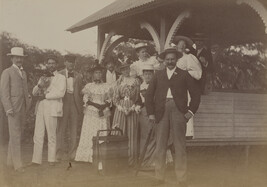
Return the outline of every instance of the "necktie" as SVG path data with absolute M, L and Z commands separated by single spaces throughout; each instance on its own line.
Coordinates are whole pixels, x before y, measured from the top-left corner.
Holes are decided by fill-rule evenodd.
M 68 78 L 72 77 L 73 78 L 74 77 L 74 73 L 73 72 L 69 72 L 68 74 Z

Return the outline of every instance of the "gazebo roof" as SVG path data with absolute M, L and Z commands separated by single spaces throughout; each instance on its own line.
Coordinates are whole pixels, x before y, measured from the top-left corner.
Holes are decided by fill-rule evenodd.
M 135 14 L 139 12 L 143 12 L 169 3 L 170 2 L 174 2 L 178 0 L 118 0 L 114 2 L 95 13 L 89 16 L 75 24 L 66 30 L 72 32 L 77 32 L 94 26 L 115 20 L 121 18 L 125 16 L 129 16 Z
M 89 16 L 68 28 L 67 30 L 73 33 L 89 28 L 99 25 L 112 22 L 116 20 L 131 16 L 151 10 L 169 4 L 177 2 L 185 3 L 189 4 L 204 3 L 204 1 L 188 0 L 117 0 L 93 14 Z M 262 13 L 262 10 L 259 11 L 257 5 L 253 6 L 254 2 L 258 1 L 264 6 L 266 11 L 267 4 L 266 0 L 216 0 L 214 1 L 210 0 L 206 0 L 205 3 L 210 4 L 216 4 L 214 3 L 220 4 L 220 3 L 224 4 L 241 2 L 245 2 L 251 6 L 259 15 L 261 19 L 265 19 L 266 13 Z M 267 25 L 267 23 L 264 24 Z

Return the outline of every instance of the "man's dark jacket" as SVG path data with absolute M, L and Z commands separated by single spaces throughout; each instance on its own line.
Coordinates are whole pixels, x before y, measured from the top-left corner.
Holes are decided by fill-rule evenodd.
M 199 88 L 196 81 L 190 76 L 188 72 L 177 68 L 176 69 L 172 76 L 170 80 L 168 78 L 166 69 L 157 72 L 149 85 L 145 98 L 145 104 L 147 111 L 147 115 L 155 115 L 157 124 L 162 118 L 165 110 L 165 106 L 168 88 L 170 88 L 175 103 L 178 109 L 184 114 L 189 110 L 194 113 L 196 112 L 199 106 L 200 102 L 200 96 L 201 94 Z M 191 100 L 188 107 L 188 95 L 187 91 L 189 91 L 190 96 Z

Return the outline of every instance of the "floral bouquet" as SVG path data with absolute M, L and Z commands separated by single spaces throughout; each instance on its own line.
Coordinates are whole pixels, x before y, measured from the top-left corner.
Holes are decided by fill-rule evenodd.
M 133 104 L 131 107 L 127 108 L 128 107 L 123 107 L 119 105 L 117 107 L 118 110 L 122 112 L 127 116 L 132 112 L 140 113 L 139 112 L 141 111 L 141 107 L 138 105 Z

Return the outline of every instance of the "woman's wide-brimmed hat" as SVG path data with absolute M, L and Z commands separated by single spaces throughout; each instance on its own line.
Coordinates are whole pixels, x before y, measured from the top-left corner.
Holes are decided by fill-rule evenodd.
M 139 43 L 135 45 L 135 50 L 138 50 L 142 48 L 148 48 L 148 44 L 144 43 Z
M 160 53 L 158 57 L 162 59 L 164 59 L 166 55 L 171 53 L 176 54 L 176 55 L 178 59 L 182 57 L 184 55 L 182 53 L 177 51 L 177 49 L 176 49 L 172 47 L 170 48 L 165 49 L 162 53 Z
M 11 48 L 11 53 L 8 53 L 7 56 L 14 56 L 25 57 L 28 55 L 24 55 L 24 53 L 23 48 L 19 47 L 15 47 Z
M 193 43 L 194 44 L 193 40 L 188 37 L 184 36 L 175 36 L 173 40 L 173 43 L 177 45 L 179 42 L 180 41 L 182 40 L 185 41 L 187 47 L 192 47 Z

